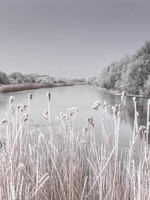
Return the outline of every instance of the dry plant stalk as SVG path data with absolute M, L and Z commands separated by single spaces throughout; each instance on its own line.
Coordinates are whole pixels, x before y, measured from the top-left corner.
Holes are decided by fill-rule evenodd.
M 30 106 L 32 106 L 32 95 L 28 95 L 28 106 L 20 105 L 14 106 L 14 97 L 10 97 L 10 110 L 7 119 L 1 120 L 0 125 L 5 127 L 6 133 L 6 137 L 0 139 L 0 199 L 9 200 L 87 200 L 127 200 L 131 199 L 136 200 L 146 200 L 150 199 L 150 153 L 148 143 L 149 121 L 149 103 L 148 101 L 147 126 L 138 128 L 138 105 L 135 97 L 133 100 L 135 111 L 135 115 L 133 137 L 130 142 L 128 150 L 124 149 L 122 153 L 119 152 L 119 143 L 120 123 L 123 111 L 122 107 L 126 105 L 126 95 L 125 91 L 122 95 L 120 104 L 111 107 L 104 101 L 104 109 L 101 122 L 103 139 L 100 144 L 97 143 L 96 134 L 94 128 L 94 115 L 102 104 L 98 101 L 92 106 L 91 115 L 87 118 L 85 127 L 78 135 L 75 131 L 75 120 L 78 114 L 79 108 L 69 108 L 65 114 L 61 113 L 60 117 L 56 117 L 55 127 L 51 125 L 50 104 L 51 95 L 47 92 L 48 102 L 48 111 L 45 111 L 43 117 L 47 126 L 44 130 L 40 130 L 37 126 L 35 127 L 31 119 Z M 134 150 L 138 141 L 139 145 L 138 152 L 138 159 L 136 159 Z M 112 129 L 110 121 L 113 122 L 113 132 L 109 131 Z M 110 111 L 112 118 L 107 117 Z

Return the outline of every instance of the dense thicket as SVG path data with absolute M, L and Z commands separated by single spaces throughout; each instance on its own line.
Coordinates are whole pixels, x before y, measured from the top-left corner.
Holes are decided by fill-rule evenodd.
M 111 64 L 103 70 L 101 74 L 99 74 L 96 78 L 90 79 L 88 80 L 89 84 L 97 85 L 104 88 L 111 90 L 117 90 L 121 91 L 124 90 L 128 92 L 128 93 L 137 94 L 141 94 L 150 95 L 150 41 L 148 41 L 132 56 L 126 56 L 118 62 L 115 62 Z
M 29 74 L 23 74 L 19 72 L 14 72 L 8 75 L 5 73 L 1 71 L 0 72 L 0 85 L 16 84 L 25 83 L 34 83 L 49 84 L 47 85 L 52 86 L 56 84 L 85 84 L 86 82 L 86 80 L 84 79 L 75 79 L 57 78 L 51 77 L 47 75 Z

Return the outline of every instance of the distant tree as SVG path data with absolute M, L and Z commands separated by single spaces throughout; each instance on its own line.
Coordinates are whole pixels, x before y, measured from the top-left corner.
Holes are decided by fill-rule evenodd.
M 14 72 L 10 74 L 9 77 L 15 80 L 16 83 L 23 83 L 24 81 L 24 75 L 22 73 L 18 72 Z
M 48 76 L 41 76 L 37 78 L 35 82 L 36 83 L 48 84 L 52 86 L 53 86 L 53 80 Z
M 7 74 L 1 71 L 0 72 L 0 84 L 5 84 L 3 85 L 8 84 L 10 84 L 10 82 L 9 78 Z
M 90 77 L 89 79 L 88 77 L 87 84 L 91 85 L 95 85 L 96 87 L 97 83 L 97 77 Z
M 107 67 L 103 69 L 102 73 L 98 75 L 97 80 L 97 82 L 98 86 L 108 89 L 114 89 L 121 90 L 122 74 L 124 74 L 127 70 L 127 66 L 129 62 L 130 64 L 131 56 L 127 55 L 118 62 L 114 62 L 112 63 Z
M 138 50 L 137 51 L 135 55 L 132 57 L 136 57 L 136 59 L 137 59 L 142 56 L 148 54 L 150 54 L 150 40 L 148 41 L 146 41 L 144 45 Z
M 28 74 L 28 79 L 30 79 L 32 83 L 35 83 L 37 79 L 39 76 L 38 74 Z
M 149 64 L 144 60 L 140 59 L 132 62 L 128 65 L 128 69 L 126 73 L 127 74 L 123 74 L 122 79 L 122 89 L 127 91 L 127 92 L 135 94 L 139 94 L 143 92 L 144 86 L 145 83 L 148 78 L 148 76 L 150 73 L 150 64 Z
M 67 82 L 66 78 L 63 78 L 61 77 L 56 79 L 56 83 L 66 84 Z
M 117 74 L 116 72 L 118 71 L 116 69 L 117 63 L 113 63 L 111 64 L 106 68 L 102 71 L 102 72 L 98 77 L 98 85 L 101 87 L 103 87 L 107 89 L 113 89 L 115 86 Z

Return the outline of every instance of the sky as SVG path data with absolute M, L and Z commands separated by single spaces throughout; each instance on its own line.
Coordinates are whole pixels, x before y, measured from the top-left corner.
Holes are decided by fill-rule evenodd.
M 86 78 L 94 76 L 101 72 L 103 68 L 115 61 L 118 61 L 127 54 L 131 55 L 144 44 L 146 40 L 150 40 L 150 11 L 149 13 L 150 4 L 150 0 L 0 0 L 0 70 L 9 73 L 13 72 L 46 74 L 55 77 L 78 78 Z

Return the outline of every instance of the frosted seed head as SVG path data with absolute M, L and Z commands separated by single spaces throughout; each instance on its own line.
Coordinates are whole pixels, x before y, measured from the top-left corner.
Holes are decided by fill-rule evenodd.
M 46 109 L 44 112 L 45 115 L 48 115 L 48 111 Z
M 46 96 L 48 97 L 48 101 L 52 100 L 51 99 L 51 93 L 49 92 L 47 92 Z
M 117 111 L 118 108 L 118 104 L 115 104 L 115 108 Z
M 92 109 L 94 110 L 98 110 L 99 106 L 100 106 L 100 102 L 98 101 L 97 101 L 93 104 Z
M 146 128 L 146 127 L 142 125 L 142 126 L 139 127 L 139 131 L 138 131 L 141 137 L 144 135 L 145 137 L 147 133 Z
M 44 110 L 43 118 L 46 120 L 48 120 L 48 111 L 46 110 Z
M 114 106 L 111 107 L 113 112 L 115 110 L 115 106 Z
M 80 108 L 78 107 L 76 107 L 76 112 L 79 112 Z
M 122 93 L 123 96 L 126 96 L 126 92 L 124 90 Z
M 9 122 L 5 119 L 2 119 L 0 122 L 1 126 L 2 125 L 4 124 Z
M 121 110 L 123 105 L 121 104 L 119 104 L 119 110 Z
M 44 114 L 43 113 L 43 118 L 46 120 L 48 120 L 48 116 Z
M 9 103 L 12 104 L 13 103 L 15 99 L 14 96 L 10 96 Z
M 104 107 L 107 107 L 107 103 L 108 102 L 104 101 Z
M 66 114 L 63 114 L 62 117 L 62 119 L 65 119 L 66 118 Z
M 125 106 L 126 104 L 126 93 L 127 92 L 123 91 L 121 97 L 121 101 Z
M 19 110 L 22 104 L 20 102 L 18 105 L 18 108 Z
M 23 170 L 21 169 L 25 168 L 24 164 L 22 163 L 21 162 L 18 166 L 18 170 Z
M 20 109 L 21 112 L 25 111 L 24 110 L 24 106 L 21 106 Z
M 31 101 L 32 97 L 32 93 L 30 93 L 29 95 L 28 93 L 28 97 Z
M 22 117 L 23 121 L 27 121 L 28 119 L 28 114 L 26 112 L 25 115 L 24 113 Z
M 136 101 L 136 97 L 133 97 L 133 102 L 135 102 Z
M 24 107 L 24 110 L 29 106 L 26 104 L 22 107 Z
M 86 133 L 88 132 L 89 128 L 88 126 L 84 126 L 83 128 L 83 132 Z

